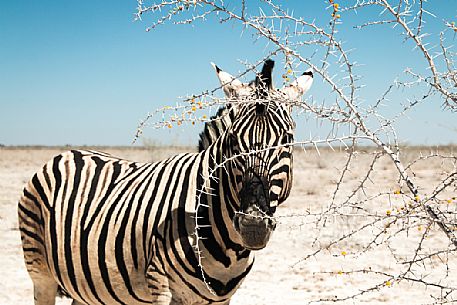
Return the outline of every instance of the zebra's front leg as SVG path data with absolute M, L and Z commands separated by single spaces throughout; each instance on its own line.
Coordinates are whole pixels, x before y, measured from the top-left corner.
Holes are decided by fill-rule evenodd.
M 168 279 L 166 275 L 163 271 L 158 269 L 151 265 L 148 268 L 146 274 L 147 285 L 152 296 L 152 304 L 163 305 L 168 305 L 172 304 L 172 296 L 171 292 L 169 288 L 169 284 Z

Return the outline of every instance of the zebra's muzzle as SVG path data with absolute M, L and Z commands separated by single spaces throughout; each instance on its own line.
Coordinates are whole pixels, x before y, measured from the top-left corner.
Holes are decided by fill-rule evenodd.
M 258 250 L 264 248 L 268 242 L 270 237 L 276 226 L 276 221 L 273 216 L 273 211 L 270 206 L 268 183 L 267 179 L 254 175 L 247 179 L 244 179 L 243 187 L 240 193 L 241 205 L 240 211 L 236 213 L 233 220 L 235 228 L 240 235 L 245 248 L 252 250 Z

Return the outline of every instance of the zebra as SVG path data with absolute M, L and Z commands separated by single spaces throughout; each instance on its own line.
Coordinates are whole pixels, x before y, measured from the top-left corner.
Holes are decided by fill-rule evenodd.
M 74 304 L 193 304 L 229 304 L 232 296 L 251 269 L 254 261 L 254 252 L 265 247 L 276 225 L 274 214 L 277 206 L 286 200 L 290 193 L 292 178 L 292 144 L 295 124 L 290 115 L 291 109 L 284 99 L 297 99 L 311 86 L 313 75 L 309 70 L 289 85 L 279 90 L 273 88 L 272 79 L 273 60 L 267 60 L 255 82 L 242 83 L 214 65 L 228 102 L 206 126 L 201 134 L 198 152 L 180 154 L 155 163 L 139 163 L 121 159 L 105 153 L 88 150 L 72 150 L 56 156 L 44 165 L 27 183 L 18 204 L 19 227 L 22 241 L 25 264 L 33 283 L 35 305 L 54 304 L 58 292 L 71 297 Z

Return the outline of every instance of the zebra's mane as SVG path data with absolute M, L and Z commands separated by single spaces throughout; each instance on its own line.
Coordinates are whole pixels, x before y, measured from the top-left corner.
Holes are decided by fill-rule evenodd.
M 200 152 L 206 149 L 220 137 L 231 125 L 233 121 L 234 117 L 234 112 L 233 107 L 221 106 L 215 115 L 211 117 L 209 121 L 205 123 L 204 130 L 200 133 L 199 148 L 199 152 Z

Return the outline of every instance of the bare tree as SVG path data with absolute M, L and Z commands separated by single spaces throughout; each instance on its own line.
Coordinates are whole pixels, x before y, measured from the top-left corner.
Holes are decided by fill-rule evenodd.
M 150 3 L 139 0 L 136 18 L 151 18 L 155 20 L 147 30 L 166 24 L 193 24 L 217 17 L 220 23 L 236 23 L 253 35 L 253 40 L 264 41 L 270 45 L 264 58 L 255 63 L 245 63 L 246 69 L 239 77 L 255 69 L 267 58 L 274 55 L 283 59 L 284 67 L 283 82 L 287 84 L 296 72 L 310 67 L 323 81 L 335 101 L 331 103 L 309 99 L 292 105 L 302 113 L 330 126 L 330 132 L 323 138 L 313 137 L 291 143 L 304 149 L 311 146 L 318 150 L 323 145 L 345 149 L 346 159 L 339 167 L 339 174 L 328 205 L 318 213 L 309 212 L 291 216 L 316 225 L 314 250 L 304 256 L 297 265 L 312 258 L 319 258 L 331 249 L 344 249 L 355 236 L 364 236 L 364 243 L 357 253 L 344 250 L 339 255 L 355 257 L 383 248 L 399 268 L 389 271 L 362 266 L 350 270 L 328 271 L 339 274 L 364 274 L 379 279 L 375 285 L 359 288 L 357 292 L 343 296 L 313 300 L 309 303 L 343 301 L 356 299 L 380 289 L 405 282 L 419 284 L 428 289 L 434 304 L 457 302 L 457 286 L 451 275 L 455 266 L 457 212 L 454 205 L 457 186 L 457 157 L 451 149 L 435 150 L 426 155 L 410 156 L 403 149 L 393 125 L 406 117 L 411 110 L 432 99 L 441 101 L 435 108 L 454 113 L 457 109 L 457 73 L 454 66 L 454 49 L 448 42 L 453 40 L 457 27 L 454 22 L 442 19 L 433 13 L 433 1 L 417 0 L 360 0 L 344 1 L 328 0 L 329 19 L 321 23 L 292 14 L 284 1 L 169 0 Z M 375 10 L 378 14 L 375 20 L 361 21 L 353 30 L 363 30 L 368 27 L 383 27 L 399 31 L 408 48 L 412 46 L 422 59 L 426 69 L 408 68 L 384 90 L 384 94 L 375 100 L 364 99 L 360 94 L 363 84 L 357 72 L 357 63 L 351 59 L 353 54 L 338 37 L 344 15 L 356 11 L 360 17 L 368 10 Z M 175 107 L 162 108 L 151 114 L 139 125 L 137 138 L 154 114 L 164 114 L 169 110 L 173 110 L 172 116 L 162 115 L 160 120 L 152 124 L 156 128 L 206 121 L 206 116 L 198 116 L 196 109 L 224 104 L 225 100 L 214 97 L 215 89 L 186 97 Z M 376 183 L 376 171 L 386 159 L 397 171 L 396 187 L 373 192 L 371 186 Z M 403 108 L 390 118 L 382 115 L 380 107 L 390 103 L 389 98 L 398 90 L 420 93 L 396 102 Z M 435 184 L 428 185 L 414 174 L 419 165 L 430 162 L 436 163 Z M 355 185 L 347 185 L 347 178 L 361 156 L 371 159 Z M 339 221 L 347 224 L 347 230 L 333 235 L 333 239 L 323 242 L 319 232 L 336 225 Z M 415 239 L 415 246 L 400 255 L 398 242 L 405 234 Z M 441 31 L 433 33 L 427 27 L 427 19 L 433 19 L 441 23 Z M 375 203 L 388 201 L 391 208 L 381 211 L 374 208 Z M 445 236 L 446 242 L 437 242 L 437 236 Z

